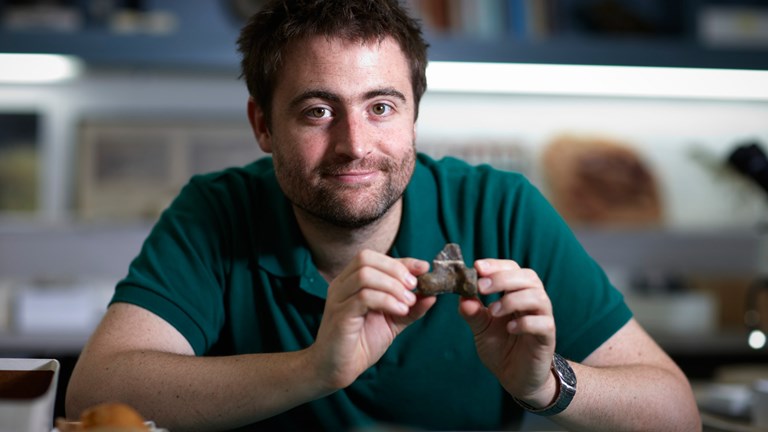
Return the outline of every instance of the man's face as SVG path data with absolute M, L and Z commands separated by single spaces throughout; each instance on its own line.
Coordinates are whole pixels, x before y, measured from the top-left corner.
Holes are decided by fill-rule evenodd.
M 399 200 L 411 177 L 415 161 L 415 108 L 408 64 L 398 45 L 391 39 L 363 44 L 341 40 L 319 37 L 293 43 L 287 51 L 273 96 L 271 128 L 258 136 L 262 149 L 272 153 L 277 178 L 282 189 L 297 209 L 338 226 L 350 228 L 361 227 L 379 219 Z

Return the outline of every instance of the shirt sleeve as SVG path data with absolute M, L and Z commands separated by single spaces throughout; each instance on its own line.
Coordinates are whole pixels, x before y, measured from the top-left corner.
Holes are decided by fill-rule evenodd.
M 225 267 L 220 252 L 223 246 L 223 219 L 219 213 L 221 206 L 215 205 L 216 196 L 198 180 L 193 179 L 163 213 L 145 241 L 139 254 L 130 265 L 127 276 L 118 283 L 111 303 L 121 302 L 134 304 L 154 313 L 176 328 L 189 342 L 198 356 L 205 353 L 216 341 L 225 320 L 223 295 L 225 284 Z
M 586 251 L 565 222 L 540 192 L 535 187 L 526 183 L 522 205 L 518 210 L 512 240 L 521 244 L 520 253 L 524 266 L 534 269 L 541 279 L 552 303 L 557 332 L 557 350 L 561 355 L 576 361 L 582 361 L 630 320 L 632 314 L 621 294 L 611 283 L 602 268 Z

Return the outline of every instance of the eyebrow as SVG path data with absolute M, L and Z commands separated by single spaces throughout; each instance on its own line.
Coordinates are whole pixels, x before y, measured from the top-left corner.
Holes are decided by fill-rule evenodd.
M 341 102 L 341 97 L 334 93 L 324 90 L 316 89 L 306 91 L 300 94 L 291 100 L 290 105 L 291 107 L 295 107 L 308 99 L 320 99 L 332 102 Z M 406 103 L 407 100 L 404 94 L 394 88 L 388 87 L 369 91 L 364 94 L 365 99 L 370 99 L 381 96 L 388 96 L 397 98 Z
M 407 100 L 404 94 L 394 88 L 389 87 L 387 88 L 378 89 L 370 91 L 365 94 L 366 99 L 371 99 L 380 96 L 387 96 L 399 98 L 402 102 L 406 102 Z
M 336 102 L 340 101 L 340 97 L 337 95 L 328 91 L 322 90 L 310 90 L 302 93 L 292 99 L 289 105 L 292 107 L 295 107 L 305 101 L 309 99 L 318 99 L 327 100 L 332 102 Z

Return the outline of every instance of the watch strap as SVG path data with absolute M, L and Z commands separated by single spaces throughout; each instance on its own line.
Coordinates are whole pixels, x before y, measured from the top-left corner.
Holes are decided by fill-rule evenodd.
M 575 395 L 576 387 L 576 377 L 568 362 L 560 354 L 554 353 L 551 369 L 557 378 L 558 382 L 558 394 L 556 400 L 548 406 L 541 408 L 536 408 L 514 397 L 515 402 L 527 411 L 542 416 L 551 416 L 559 413 L 565 410 L 570 404 Z

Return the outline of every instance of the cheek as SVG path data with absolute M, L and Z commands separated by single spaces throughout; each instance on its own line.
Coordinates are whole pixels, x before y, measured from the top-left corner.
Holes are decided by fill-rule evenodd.
M 393 146 L 410 146 L 415 141 L 416 133 L 415 125 L 410 122 L 396 122 L 398 123 L 393 123 L 383 128 L 379 132 L 379 137 L 381 141 Z
M 317 165 L 323 158 L 326 147 L 323 138 L 317 134 L 299 133 L 293 133 L 281 134 L 279 139 L 273 136 L 273 156 L 280 158 L 283 166 L 290 166 L 294 169 L 302 167 L 302 171 L 308 170 Z

